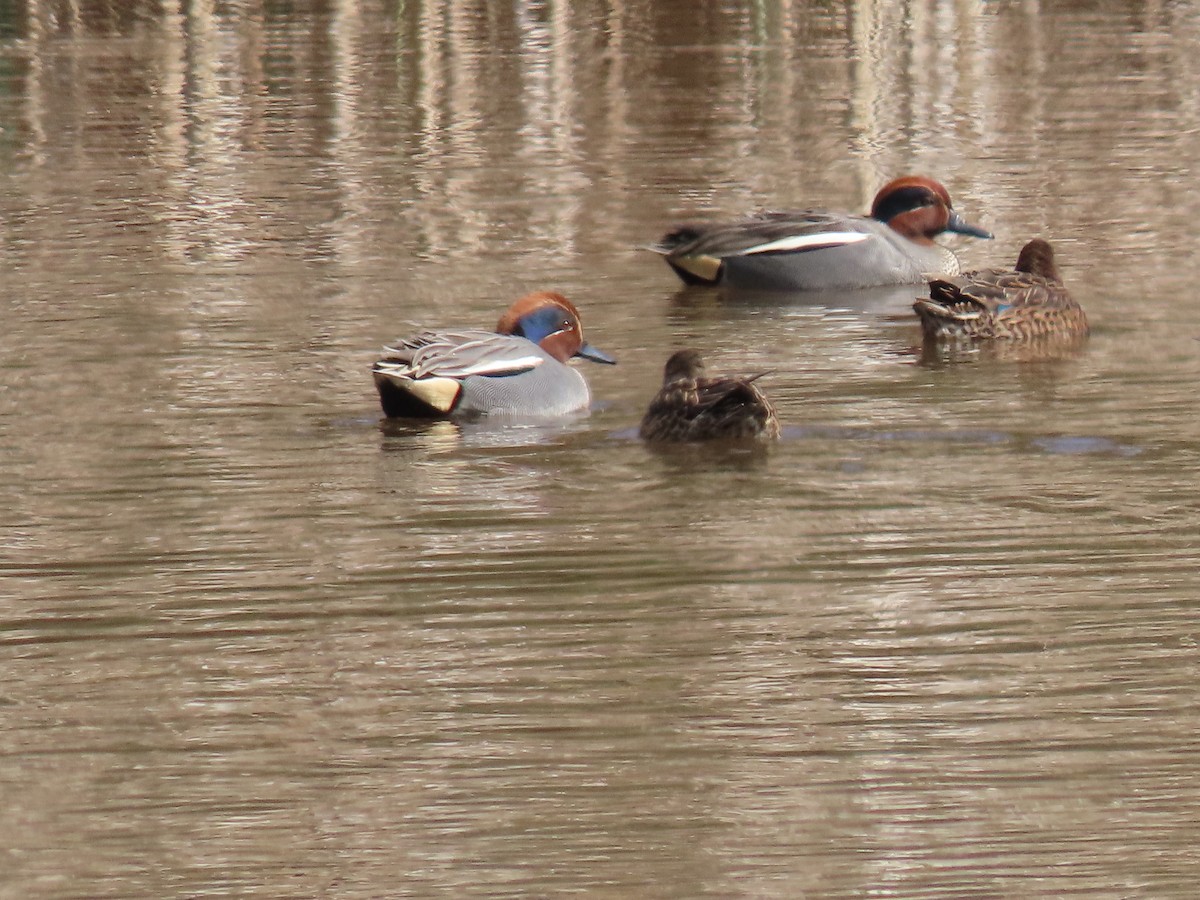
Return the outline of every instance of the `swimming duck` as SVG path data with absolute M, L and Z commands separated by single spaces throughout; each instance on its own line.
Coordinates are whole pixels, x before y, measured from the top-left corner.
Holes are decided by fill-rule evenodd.
M 938 181 L 922 176 L 907 176 L 890 181 L 876 195 L 869 216 L 821 210 L 778 211 L 761 212 L 732 223 L 685 225 L 675 228 L 649 249 L 661 254 L 687 284 L 721 284 L 737 288 L 760 289 L 815 290 L 851 289 L 893 284 L 920 283 L 932 275 L 957 275 L 960 270 L 956 255 L 932 240 L 945 231 L 991 239 L 991 233 L 968 223 L 954 210 L 947 190 Z
M 666 363 L 662 387 L 651 403 L 640 425 L 639 437 L 651 442 L 680 442 L 716 439 L 754 440 L 764 441 L 779 438 L 780 428 L 774 407 L 754 383 L 764 373 L 748 376 L 706 377 L 702 357 L 695 349 L 684 349 L 674 353 Z
M 422 332 L 385 348 L 386 355 L 374 365 L 373 375 L 385 416 L 395 417 L 447 418 L 492 415 L 551 417 L 564 415 L 586 408 L 591 398 L 583 376 L 567 363 L 573 356 L 614 365 L 614 358 L 584 342 L 579 314 L 573 304 L 560 294 L 540 290 L 518 299 L 501 317 L 494 332 L 470 329 Z
M 1052 246 L 1045 240 L 1033 239 L 1024 246 L 1013 270 L 984 269 L 953 278 L 932 280 L 929 285 L 929 297 L 917 299 L 913 307 L 921 321 L 923 334 L 927 340 L 958 339 L 992 339 L 1025 341 L 1042 338 L 1075 338 L 1087 335 L 1088 325 L 1085 313 L 1064 286 L 1057 268 Z

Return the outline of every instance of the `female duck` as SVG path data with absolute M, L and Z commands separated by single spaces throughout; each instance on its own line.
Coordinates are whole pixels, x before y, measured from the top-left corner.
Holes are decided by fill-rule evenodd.
M 780 428 L 774 407 L 754 383 L 764 373 L 748 376 L 705 377 L 704 363 L 698 351 L 687 349 L 675 352 L 666 363 L 662 388 L 651 403 L 641 423 L 639 434 L 645 440 L 657 442 L 678 442 L 720 439 L 765 441 L 779 438 Z
M 930 281 L 929 297 L 918 299 L 914 304 L 925 338 L 934 341 L 945 339 L 994 339 L 1022 341 L 1044 338 L 1080 338 L 1087 335 L 1089 328 L 1084 311 L 1068 292 L 1059 275 L 1051 245 L 1043 239 L 1033 239 L 1024 246 L 1013 270 L 987 269 L 969 273 L 957 278 Z
M 736 288 L 804 290 L 852 289 L 883 285 L 921 283 L 931 275 L 960 273 L 958 260 L 950 250 L 935 243 L 933 238 L 946 231 L 990 239 L 992 234 L 966 222 L 954 210 L 947 190 L 939 182 L 923 176 L 906 176 L 889 182 L 877 193 L 869 216 L 816 210 L 763 212 L 729 224 L 683 225 L 668 233 L 650 249 L 661 254 L 686 284 L 721 284 Z
M 501 415 L 536 417 L 558 417 L 586 408 L 591 400 L 585 379 L 566 362 L 574 356 L 612 365 L 616 360 L 584 342 L 578 310 L 563 296 L 554 292 L 534 292 L 516 301 L 499 320 L 495 333 L 479 330 L 425 331 L 385 348 L 386 355 L 373 366 L 373 375 L 384 413 L 390 417 L 438 418 Z

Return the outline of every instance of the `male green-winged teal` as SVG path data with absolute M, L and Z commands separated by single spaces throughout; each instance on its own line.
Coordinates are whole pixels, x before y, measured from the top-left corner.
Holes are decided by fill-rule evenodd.
M 516 301 L 499 320 L 495 332 L 471 329 L 422 332 L 385 348 L 386 355 L 373 366 L 373 375 L 384 413 L 390 417 L 446 418 L 485 415 L 506 415 L 526 417 L 556 417 L 586 408 L 591 400 L 588 386 L 580 373 L 566 363 L 574 356 L 611 365 L 616 360 L 584 342 L 578 311 L 563 295 L 539 290 Z
M 992 234 L 965 221 L 953 208 L 947 190 L 938 181 L 922 176 L 907 176 L 890 181 L 877 193 L 869 216 L 821 210 L 766 211 L 729 223 L 683 225 L 675 228 L 649 249 L 661 254 L 681 278 L 688 284 L 721 284 L 736 288 L 803 290 L 851 289 L 893 284 L 920 283 L 933 275 L 957 275 L 960 270 L 956 255 L 933 240 L 946 231 L 990 239 Z

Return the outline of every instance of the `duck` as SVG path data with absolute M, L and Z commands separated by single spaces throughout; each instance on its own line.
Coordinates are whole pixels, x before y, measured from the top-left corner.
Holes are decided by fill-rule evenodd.
M 929 296 L 915 300 L 913 308 L 919 318 L 925 341 L 958 340 L 984 340 L 1027 341 L 1050 338 L 1080 339 L 1088 334 L 1089 326 L 1084 310 L 1071 296 L 1061 279 L 1052 245 L 1044 239 L 1034 238 L 1024 245 L 1013 269 L 986 268 L 956 277 L 929 281 Z
M 868 216 L 816 209 L 759 212 L 736 221 L 712 224 L 687 224 L 675 227 L 649 249 L 661 255 L 686 284 L 721 285 L 740 289 L 833 290 L 920 283 L 935 275 L 957 275 L 961 270 L 955 253 L 933 241 L 946 231 L 990 240 L 993 234 L 966 221 L 954 210 L 948 191 L 940 182 L 926 176 L 910 175 L 890 180 L 877 193 Z
M 564 295 L 551 291 L 534 291 L 515 301 L 500 318 L 494 332 L 480 329 L 427 330 L 384 347 L 384 356 L 373 365 L 372 375 L 386 417 L 441 418 L 464 418 L 481 416 L 560 417 L 588 408 L 591 397 L 585 378 L 567 362 L 576 357 L 604 364 L 615 364 L 616 359 L 584 341 L 579 311 Z
M 689 348 L 675 351 L 665 365 L 662 387 L 652 401 L 640 424 L 639 437 L 649 442 L 686 442 L 722 439 L 763 442 L 779 438 L 780 428 L 775 408 L 755 383 L 766 372 L 748 376 L 707 376 L 703 358 L 697 350 Z

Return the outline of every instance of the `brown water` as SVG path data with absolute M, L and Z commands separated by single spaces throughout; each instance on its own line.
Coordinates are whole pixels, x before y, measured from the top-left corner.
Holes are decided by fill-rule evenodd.
M 1192 897 L 1200 875 L 1200 574 L 1200 344 L 1195 169 L 1200 163 L 1200 14 L 1187 3 L 723 3 L 694 0 L 561 3 L 30 2 L 0 13 L 0 509 L 0 897 L 322 896 L 921 897 Z M 660 260 L 637 249 L 679 218 L 808 203 L 863 209 L 884 179 L 913 170 L 940 176 L 968 217 L 996 231 L 996 242 L 954 241 L 968 265 L 1008 262 L 1031 235 L 1050 237 L 1095 332 L 1078 357 L 1029 364 L 984 357 L 922 364 L 908 288 L 839 297 L 737 297 L 681 288 Z M 368 372 L 381 344 L 415 325 L 490 325 L 514 296 L 543 286 L 578 302 L 590 341 L 621 358 L 617 368 L 584 365 L 600 408 L 559 428 L 382 424 Z M 631 434 L 670 350 L 697 345 L 716 369 L 759 371 L 787 426 L 769 455 L 649 452 Z

